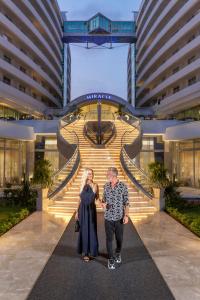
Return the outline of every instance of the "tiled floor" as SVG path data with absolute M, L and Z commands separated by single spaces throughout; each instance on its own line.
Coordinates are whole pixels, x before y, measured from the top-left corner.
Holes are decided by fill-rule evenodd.
M 164 212 L 159 212 L 140 223 L 135 224 L 137 230 L 140 236 L 155 262 L 156 264 L 171 290 L 177 300 L 200 300 L 200 239 Z
M 25 299 L 44 266 L 53 251 L 66 227 L 71 216 L 64 221 L 60 221 L 46 212 L 34 212 L 34 213 L 14 227 L 0 238 L 0 300 L 8 300 L 6 299 L 19 300 Z
M 4 235 L 0 237 L 0 300 L 21 300 L 26 298 L 53 251 L 66 227 L 71 217 L 64 221 L 60 221 L 47 213 L 36 212 L 17 225 Z M 139 223 L 134 224 L 145 245 L 150 253 L 171 290 L 177 300 L 200 300 L 200 239 L 194 235 L 180 224 L 163 212 L 160 212 Z

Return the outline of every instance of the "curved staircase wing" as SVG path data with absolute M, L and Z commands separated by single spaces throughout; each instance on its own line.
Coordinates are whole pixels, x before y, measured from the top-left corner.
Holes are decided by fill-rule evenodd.
M 77 170 L 80 162 L 79 141 L 78 137 L 74 129 L 74 125 L 77 119 L 73 114 L 69 114 L 61 119 L 58 126 L 57 135 L 57 145 L 59 153 L 63 156 L 64 163 L 62 167 L 55 173 L 53 175 L 52 179 L 53 183 L 49 190 L 48 197 L 50 200 L 61 191 L 72 178 Z
M 131 126 L 132 130 L 129 129 L 126 131 L 124 133 L 121 140 L 121 147 L 120 160 L 123 168 L 126 173 L 130 179 L 139 190 L 146 196 L 150 199 L 152 199 L 151 186 L 150 188 L 148 177 L 142 169 L 138 166 L 137 161 L 137 156 L 140 152 L 142 147 L 142 135 L 141 120 L 129 114 L 125 114 L 124 116 L 120 118 L 121 122 L 125 122 Z
M 127 184 L 129 193 L 130 205 L 130 216 L 135 222 L 155 213 L 155 208 L 151 203 L 150 199 L 142 190 L 138 188 L 137 184 L 129 177 L 120 160 L 121 156 L 125 157 L 126 150 L 125 150 L 124 145 L 132 145 L 134 140 L 138 140 L 139 131 L 133 126 L 132 121 L 128 121 L 122 118 L 115 118 L 114 124 L 116 131 L 115 137 L 103 148 L 96 148 L 89 142 L 84 133 L 84 129 L 85 121 L 84 117 L 80 117 L 67 125 L 68 131 L 75 131 L 76 135 L 78 138 L 78 148 L 76 148 L 75 152 L 77 156 L 74 160 L 78 159 L 78 163 L 76 166 L 76 171 L 72 174 L 70 179 L 61 190 L 60 192 L 55 194 L 53 198 L 53 204 L 49 205 L 48 211 L 56 217 L 65 219 L 71 217 L 78 205 L 80 184 L 81 178 L 84 168 L 89 167 L 94 170 L 94 180 L 99 186 L 100 197 L 103 193 L 103 187 L 106 181 L 106 175 L 108 167 L 112 167 L 114 166 L 118 169 L 119 175 L 119 179 Z M 61 134 L 64 139 L 68 140 L 69 143 L 73 144 L 73 140 L 69 142 L 69 135 L 67 139 L 66 133 L 64 135 L 64 128 L 62 128 Z M 125 162 L 129 170 L 130 168 L 126 158 Z M 97 210 L 102 211 L 101 207 L 97 206 Z M 133 134 L 124 134 L 129 131 Z M 138 123 L 138 119 L 136 119 L 134 124 Z M 69 175 L 71 170 L 69 166 Z M 141 148 L 138 146 L 137 151 Z

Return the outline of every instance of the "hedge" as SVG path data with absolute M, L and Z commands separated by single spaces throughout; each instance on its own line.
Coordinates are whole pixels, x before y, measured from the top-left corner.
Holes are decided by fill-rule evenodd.
M 4 234 L 6 232 L 10 229 L 15 225 L 27 217 L 30 213 L 30 211 L 26 208 L 22 208 L 19 212 L 11 213 L 9 217 L 5 220 L 0 223 L 0 235 Z

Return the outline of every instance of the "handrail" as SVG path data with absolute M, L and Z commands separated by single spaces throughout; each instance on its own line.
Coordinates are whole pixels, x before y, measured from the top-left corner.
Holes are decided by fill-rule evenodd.
M 57 173 L 53 175 L 54 181 L 54 183 L 49 190 L 48 196 L 50 200 L 53 197 L 62 190 L 65 185 L 67 184 L 74 174 L 77 168 L 79 163 L 80 157 L 79 151 L 76 150 L 72 157 L 71 158 Z M 65 171 L 66 175 L 65 178 L 61 181 L 59 181 L 59 177 L 63 171 L 64 173 Z
M 153 197 L 151 188 L 149 184 L 149 180 L 148 176 L 144 173 L 144 171 L 139 168 L 134 162 L 134 161 L 130 159 L 126 152 L 123 149 L 123 152 L 121 152 L 121 162 L 124 169 L 125 169 L 128 176 L 134 183 L 137 188 L 150 199 L 154 198 Z M 132 168 L 131 170 L 130 164 L 135 170 L 136 168 L 136 171 L 135 172 Z
M 60 152 L 67 161 L 65 162 L 63 166 L 52 175 L 52 179 L 53 183 L 49 190 L 48 194 L 48 198 L 50 199 L 60 192 L 63 188 L 69 181 L 72 177 L 77 169 L 80 161 L 79 144 L 79 140 L 78 136 L 75 131 L 70 131 L 65 127 L 72 123 L 80 117 L 75 115 L 71 113 L 70 114 L 65 116 L 60 119 L 57 132 L 57 143 L 59 152 Z M 75 143 L 71 143 L 64 138 L 61 133 L 61 130 L 64 130 L 71 135 L 68 138 L 75 140 Z
M 127 123 L 134 128 L 131 130 L 126 130 L 121 139 L 121 148 L 120 159 L 122 166 L 130 179 L 141 192 L 150 199 L 152 199 L 151 189 L 149 185 L 149 182 L 148 177 L 142 169 L 136 165 L 134 161 L 133 161 L 139 153 L 141 149 L 142 145 L 142 137 L 141 120 L 136 117 L 131 115 L 127 113 L 126 113 L 121 117 L 121 121 L 123 121 Z M 132 134 L 134 133 L 136 132 L 139 134 L 129 143 L 127 143 L 126 138 L 127 135 L 130 141 L 131 137 L 132 139 Z

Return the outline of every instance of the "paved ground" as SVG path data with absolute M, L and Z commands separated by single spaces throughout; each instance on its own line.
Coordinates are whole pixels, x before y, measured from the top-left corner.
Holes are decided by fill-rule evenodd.
M 63 222 L 60 221 L 46 212 L 35 212 L 15 226 L 1 237 L 0 238 L 0 300 L 24 300 L 27 296 L 53 251 L 66 227 L 69 221 L 71 216 Z
M 135 225 L 136 229 L 164 278 L 177 300 L 200 300 L 200 239 L 174 219 L 164 212 L 158 212 L 153 216 L 142 222 Z
M 34 286 L 27 300 L 61 300 L 68 299 L 72 300 L 85 299 L 89 300 L 95 299 L 99 300 L 104 299 L 129 299 L 154 300 L 158 299 L 167 300 L 174 299 L 170 291 L 147 250 L 143 244 L 131 222 L 125 226 L 124 241 L 124 248 L 122 253 L 123 263 L 117 270 L 107 270 L 107 263 L 105 245 L 104 221 L 102 213 L 98 213 L 98 233 L 100 248 L 100 256 L 95 260 L 88 263 L 83 262 L 76 253 L 77 233 L 74 232 L 74 218 L 72 219 L 61 238 L 53 253 Z
M 50 262 L 70 260 L 69 270 L 67 272 L 69 277 L 75 265 L 79 267 L 75 270 L 78 277 L 86 273 L 84 278 L 87 283 L 89 289 L 91 279 L 96 279 L 96 283 L 97 288 L 104 286 L 102 290 L 105 294 L 108 288 L 114 287 L 106 284 L 107 280 L 118 280 L 119 283 L 118 290 L 123 286 L 124 292 L 128 289 L 130 285 L 135 284 L 132 288 L 135 294 L 140 289 L 148 292 L 149 282 L 154 284 L 152 274 L 158 274 L 160 282 L 162 281 L 163 290 L 167 290 L 166 286 L 162 279 L 162 276 L 177 300 L 200 300 L 200 239 L 164 212 L 158 213 L 144 221 L 135 224 L 135 227 L 146 248 L 145 249 L 134 228 L 130 226 L 126 227 L 125 237 L 133 233 L 133 236 L 127 245 L 125 240 L 123 258 L 125 263 L 114 274 L 106 269 L 105 250 L 105 245 L 102 239 L 104 232 L 99 230 L 100 237 L 102 240 L 102 255 L 97 260 L 86 266 L 79 259 L 74 251 L 76 236 L 71 230 L 66 229 L 71 216 L 70 214 L 63 223 L 49 214 L 42 212 L 36 212 L 14 227 L 7 233 L 0 237 L 0 300 L 25 300 L 32 289 L 32 297 L 34 294 L 32 288 L 36 282 L 36 289 L 39 282 L 44 275 Z M 51 284 L 53 279 L 61 281 L 60 286 L 66 288 L 67 278 L 63 278 L 61 274 L 55 279 L 56 270 L 54 270 L 50 278 Z M 142 270 L 145 270 L 145 281 L 140 278 L 136 273 L 141 275 Z M 58 264 L 63 272 L 66 271 L 66 263 L 62 266 Z M 52 255 L 57 246 L 60 254 Z M 70 238 L 71 248 L 65 239 L 66 236 Z M 130 276 L 131 268 L 133 269 L 133 278 Z M 100 273 L 105 275 L 105 279 L 99 276 Z M 146 274 L 149 265 L 149 278 Z M 156 296 L 154 300 L 163 300 Z M 98 272 L 94 274 L 97 264 Z M 162 275 L 161 278 L 157 269 L 157 267 Z M 71 242 L 74 234 L 74 244 Z M 119 281 L 118 275 L 123 279 Z M 156 262 L 156 268 L 152 261 Z M 49 284 L 45 286 L 52 288 Z M 68 244 L 68 248 L 64 247 Z M 61 287 L 61 294 L 63 290 Z

